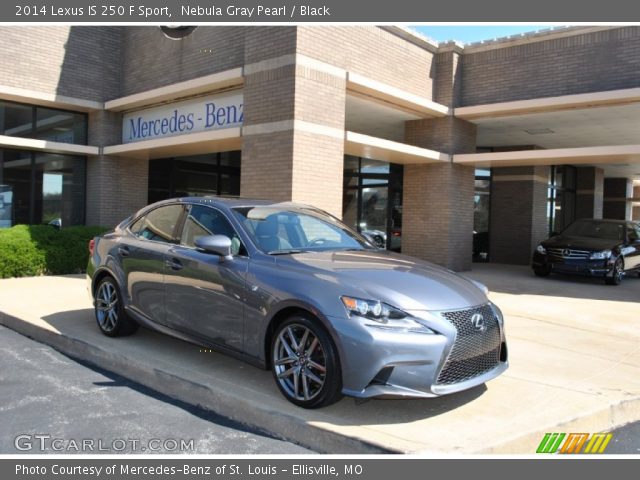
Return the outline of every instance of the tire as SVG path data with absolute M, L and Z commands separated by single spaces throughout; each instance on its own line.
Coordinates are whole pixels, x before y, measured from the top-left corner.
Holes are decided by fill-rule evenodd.
M 138 328 L 138 324 L 129 317 L 125 313 L 119 287 L 113 278 L 109 276 L 102 279 L 98 284 L 95 290 L 94 299 L 94 308 L 96 320 L 99 328 L 102 333 L 107 336 L 112 337 L 126 336 L 134 333 Z
M 605 275 L 605 282 L 607 285 L 611 285 L 615 286 L 620 284 L 622 280 L 624 273 L 624 261 L 622 257 L 618 257 L 614 265 L 612 274 L 610 277 Z
M 342 399 L 342 377 L 339 356 L 334 343 L 330 336 L 320 324 L 318 320 L 309 315 L 297 314 L 289 318 L 277 327 L 272 340 L 271 351 L 271 369 L 277 386 L 285 398 L 295 405 L 308 409 L 321 408 L 332 404 Z
M 548 267 L 545 267 L 541 268 L 534 268 L 533 270 L 535 275 L 539 277 L 546 277 L 550 275 L 551 271 L 552 270 Z

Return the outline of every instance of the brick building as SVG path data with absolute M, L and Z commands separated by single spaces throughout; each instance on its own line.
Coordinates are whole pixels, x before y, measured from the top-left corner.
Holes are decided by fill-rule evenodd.
M 389 247 L 460 270 L 469 269 L 472 260 L 525 264 L 538 241 L 580 217 L 640 218 L 640 27 L 571 27 L 464 46 L 453 43 L 436 44 L 404 28 L 364 26 L 207 26 L 170 31 L 153 26 L 2 26 L 0 34 L 0 226 L 62 219 L 63 224 L 113 225 L 138 208 L 159 199 L 184 195 L 233 195 L 305 202 L 325 209 Z

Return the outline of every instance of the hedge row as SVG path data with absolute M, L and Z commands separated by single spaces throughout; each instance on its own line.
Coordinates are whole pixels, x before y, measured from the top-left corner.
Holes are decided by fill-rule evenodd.
M 17 225 L 7 229 L 0 229 L 0 278 L 31 276 L 47 274 L 57 275 L 64 274 L 80 273 L 85 271 L 88 259 L 88 243 L 90 239 L 107 231 L 104 227 L 71 226 L 59 230 L 47 225 Z

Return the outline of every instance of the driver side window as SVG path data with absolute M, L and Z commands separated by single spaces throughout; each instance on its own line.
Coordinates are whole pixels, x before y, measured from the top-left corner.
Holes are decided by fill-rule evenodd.
M 246 255 L 246 252 L 237 233 L 223 214 L 217 210 L 212 208 L 200 205 L 192 205 L 192 206 L 186 218 L 181 237 L 180 244 L 189 247 L 195 247 L 195 243 L 196 239 L 203 236 L 216 235 L 224 235 L 230 238 L 232 242 L 231 251 L 232 255 Z

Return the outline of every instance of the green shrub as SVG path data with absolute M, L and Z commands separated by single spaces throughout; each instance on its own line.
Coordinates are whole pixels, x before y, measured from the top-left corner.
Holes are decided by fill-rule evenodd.
M 85 270 L 88 259 L 88 243 L 90 239 L 107 231 L 104 227 L 71 226 L 59 230 L 47 225 L 17 225 L 7 229 L 0 229 L 0 278 L 4 278 L 50 274 L 54 275 L 63 274 L 80 273 Z

